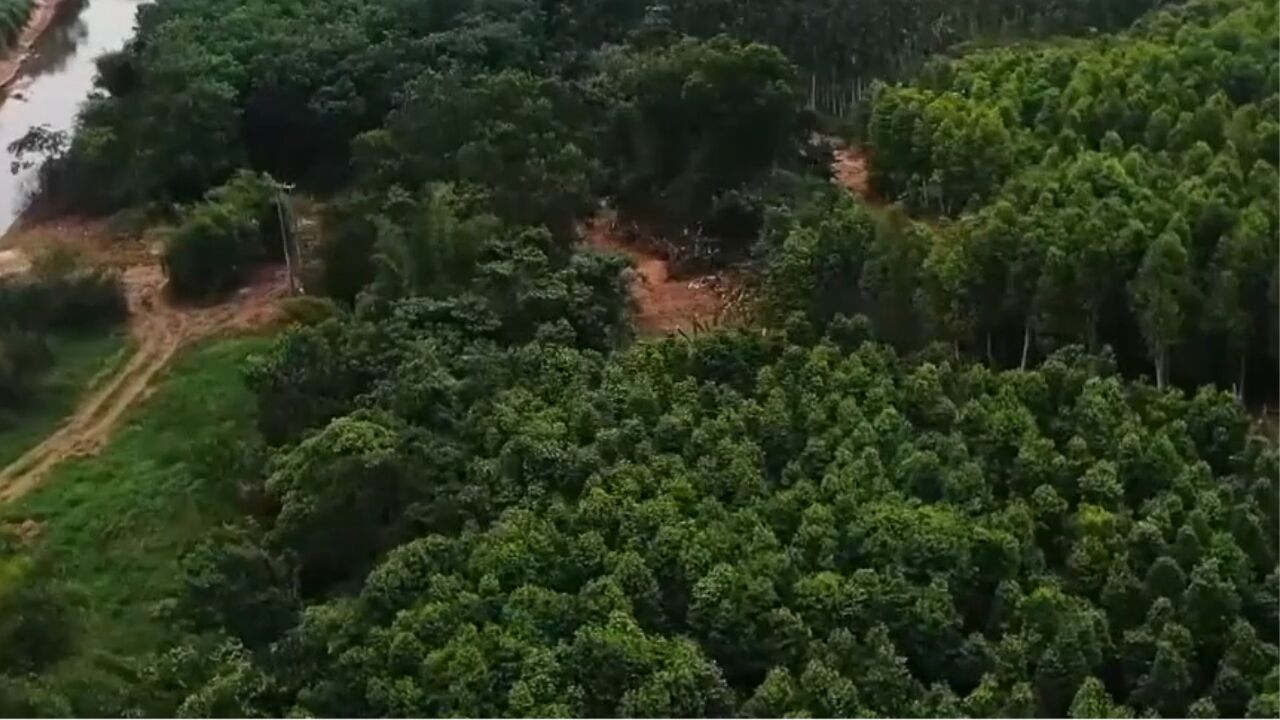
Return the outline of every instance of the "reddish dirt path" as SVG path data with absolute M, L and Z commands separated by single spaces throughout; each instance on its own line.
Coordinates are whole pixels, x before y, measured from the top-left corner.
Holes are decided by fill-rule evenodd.
M 650 335 L 671 334 L 721 322 L 729 303 L 720 290 L 728 285 L 721 276 L 712 275 L 683 279 L 673 278 L 670 273 L 668 261 L 651 250 L 641 248 L 628 241 L 617 226 L 613 212 L 602 212 L 581 226 L 580 233 L 585 243 L 591 247 L 619 252 L 629 256 L 637 273 L 631 290 L 636 304 L 635 324 L 640 333 Z
M 50 469 L 65 459 L 97 453 L 131 408 L 149 396 L 156 378 L 185 344 L 222 332 L 266 326 L 281 318 L 277 301 L 287 296 L 287 279 L 283 268 L 266 268 L 227 301 L 210 307 L 187 307 L 172 305 L 163 294 L 165 275 L 153 259 L 148 263 L 129 266 L 122 273 L 130 313 L 129 328 L 135 344 L 132 356 L 110 376 L 94 383 L 92 388 L 58 430 L 0 472 L 0 504 L 13 501 L 37 486 Z
M 866 201 L 871 202 L 876 202 L 870 187 L 866 155 L 858 148 L 853 148 L 845 146 L 838 146 L 833 152 L 832 172 L 837 183 L 845 187 Z
M 0 103 L 17 76 L 32 47 L 40 36 L 48 27 L 56 15 L 61 0 L 36 0 L 27 21 L 16 42 L 0 59 Z

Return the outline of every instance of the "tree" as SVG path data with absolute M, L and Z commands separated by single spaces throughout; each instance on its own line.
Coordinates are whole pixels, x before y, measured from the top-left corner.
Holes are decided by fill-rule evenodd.
M 414 216 L 403 225 L 394 224 L 384 219 L 375 222 L 377 238 L 373 255 L 376 266 L 373 292 L 386 299 L 418 295 L 442 297 L 457 293 L 473 279 L 488 241 L 502 229 L 496 217 L 484 214 L 468 214 L 463 201 L 448 184 L 428 188 L 427 197 L 410 212 Z
M 357 139 L 355 153 L 364 182 L 377 186 L 398 183 L 411 191 L 429 182 L 473 183 L 489 191 L 494 212 L 503 221 L 514 224 L 545 225 L 557 238 L 569 239 L 574 220 L 587 209 L 598 170 L 590 152 L 590 141 L 585 128 L 586 111 L 569 86 L 514 69 L 495 74 L 427 73 L 410 84 L 399 107 L 388 116 L 385 130 L 376 130 Z
M 181 583 L 176 610 L 180 618 L 199 631 L 224 631 L 248 647 L 258 647 L 274 639 L 291 624 L 297 608 L 292 579 L 279 561 L 269 555 L 253 540 L 234 530 L 226 530 L 206 538 L 181 559 Z
M 1184 597 L 1187 618 L 1186 625 L 1199 640 L 1203 647 L 1212 648 L 1220 647 L 1232 620 L 1240 612 L 1240 599 L 1234 587 L 1221 577 L 1218 562 L 1209 558 L 1193 570 Z
M 1157 238 L 1148 248 L 1130 289 L 1139 320 L 1140 328 L 1156 371 L 1157 387 L 1163 388 L 1167 382 L 1169 349 L 1183 338 L 1192 294 L 1192 285 L 1187 254 L 1178 238 L 1167 232 Z
M 1189 695 L 1192 685 L 1189 639 L 1186 629 L 1170 622 L 1165 628 L 1156 643 L 1155 655 L 1149 671 L 1141 680 L 1135 693 L 1135 698 L 1144 705 L 1155 708 L 1164 715 L 1174 716 L 1184 713 L 1191 699 Z
M 1205 316 L 1211 328 L 1225 334 L 1230 351 L 1238 360 L 1239 367 L 1234 386 L 1236 397 L 1243 400 L 1246 386 L 1249 353 L 1248 346 L 1257 335 L 1258 315 L 1265 312 L 1266 302 L 1267 275 L 1264 269 L 1273 255 L 1271 244 L 1265 239 L 1271 237 L 1271 225 L 1258 209 L 1251 207 L 1243 214 L 1235 230 L 1220 242 L 1213 266 Z
M 1069 712 L 1071 718 L 1127 718 L 1132 717 L 1132 713 L 1125 707 L 1116 705 L 1106 690 L 1101 681 L 1094 677 L 1088 677 L 1081 685 L 1070 705 Z
M 283 256 L 277 213 L 274 182 L 268 177 L 241 171 L 225 184 L 208 192 L 204 202 L 191 209 L 166 242 L 162 260 L 171 291 L 179 298 L 191 300 L 209 300 L 235 287 L 245 276 L 253 264 L 264 258 Z
M 803 128 L 796 95 L 794 68 L 776 48 L 719 37 L 704 42 L 688 38 L 646 53 L 622 52 L 607 57 L 605 80 L 618 101 L 611 113 L 608 161 L 618 192 L 621 210 L 645 219 L 652 217 L 678 232 L 696 232 L 700 225 L 712 222 L 715 205 L 729 193 L 742 190 L 761 180 L 769 170 L 788 161 L 800 141 Z M 744 246 L 751 237 L 726 238 Z
M 266 539 L 276 547 L 296 553 L 300 565 L 302 590 L 307 594 L 348 576 L 353 571 L 370 563 L 395 529 L 399 514 L 412 497 L 412 477 L 398 451 L 399 443 L 396 430 L 379 417 L 338 419 L 299 445 L 281 461 L 264 486 L 278 501 L 280 510 Z

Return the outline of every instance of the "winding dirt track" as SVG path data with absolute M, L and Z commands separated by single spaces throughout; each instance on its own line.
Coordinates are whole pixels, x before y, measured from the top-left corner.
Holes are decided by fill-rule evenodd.
M 157 265 L 130 267 L 123 275 L 130 312 L 130 330 L 136 346 L 130 359 L 110 377 L 98 383 L 58 430 L 0 472 L 0 504 L 13 501 L 35 487 L 52 467 L 65 459 L 92 454 L 100 450 L 129 409 L 148 396 L 156 378 L 186 343 L 224 331 L 257 327 L 270 324 L 280 318 L 277 302 L 287 294 L 287 282 L 283 271 L 275 269 L 263 273 L 229 302 L 206 308 L 187 308 L 171 305 L 163 296 L 164 275 Z

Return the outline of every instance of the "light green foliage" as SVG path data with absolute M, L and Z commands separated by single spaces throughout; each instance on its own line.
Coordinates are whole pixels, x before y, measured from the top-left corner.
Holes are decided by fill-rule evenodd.
M 1169 347 L 1180 341 L 1186 324 L 1186 307 L 1191 300 L 1190 266 L 1187 254 L 1178 238 L 1165 232 L 1149 245 L 1131 286 L 1132 300 L 1144 339 L 1155 363 L 1157 386 L 1163 388 L 1167 378 L 1167 359 Z
M 945 214 L 983 200 L 996 190 L 1013 167 L 1014 139 L 997 108 L 950 93 L 934 95 L 915 89 L 886 90 L 874 102 L 874 111 L 869 121 L 868 141 L 875 151 L 875 187 L 895 197 L 903 197 L 909 206 L 920 210 L 941 212 Z
M 1274 367 L 1274 359 L 1261 342 L 1278 308 L 1267 290 L 1277 261 L 1276 163 L 1280 153 L 1268 114 L 1280 97 L 1276 47 L 1277 13 L 1273 4 L 1249 0 L 1194 2 L 1154 12 L 1126 35 L 979 51 L 934 62 L 911 86 L 883 86 L 875 97 L 867 125 L 871 179 L 878 190 L 908 207 L 956 218 L 932 233 L 911 292 L 892 300 L 897 308 L 912 304 L 929 333 L 905 343 L 892 335 L 903 322 L 882 320 L 849 300 L 837 312 L 865 312 L 901 349 L 917 349 L 929 339 L 943 340 L 1001 366 L 1025 366 L 1055 348 L 1078 342 L 1091 350 L 1110 345 L 1123 367 L 1152 366 L 1156 386 L 1214 383 L 1245 397 L 1249 379 Z M 865 267 L 878 261 L 873 246 L 851 259 L 850 267 Z M 817 222 L 798 215 L 792 235 L 814 231 Z M 854 269 L 843 275 L 842 287 L 857 287 L 865 272 Z M 784 290 L 790 311 L 807 307 L 794 290 Z

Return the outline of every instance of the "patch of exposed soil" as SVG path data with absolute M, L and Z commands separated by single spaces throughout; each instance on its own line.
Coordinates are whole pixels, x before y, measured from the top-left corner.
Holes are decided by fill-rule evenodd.
M 858 148 L 843 146 L 837 146 L 833 153 L 832 172 L 836 182 L 853 192 L 864 200 L 871 202 L 876 202 L 870 186 L 866 155 Z
M 12 275 L 22 274 L 30 270 L 31 266 L 30 260 L 24 251 L 17 249 L 11 249 L 7 250 L 0 250 L 0 278 Z
M 81 257 L 89 265 L 114 269 L 122 271 L 130 267 L 157 263 L 159 243 L 113 231 L 110 219 L 89 219 L 72 216 L 64 216 L 41 222 L 24 222 L 20 220 L 6 233 L 0 236 L 0 249 L 19 251 L 29 259 L 54 249 L 68 250 Z
M 668 260 L 654 251 L 635 242 L 619 226 L 614 213 L 605 211 L 598 214 L 580 227 L 580 235 L 588 246 L 622 253 L 631 258 L 635 271 L 632 289 L 636 312 L 634 318 L 637 330 L 642 334 L 652 335 L 669 334 L 721 323 L 732 303 L 733 280 L 725 275 L 715 274 L 684 278 L 673 276 Z
M 101 238 L 86 230 L 91 239 L 84 248 L 103 265 L 118 266 L 141 257 L 147 261 L 126 266 L 121 274 L 130 311 L 129 328 L 135 347 L 127 362 L 108 377 L 95 384 L 66 421 L 51 435 L 0 472 L 0 503 L 12 501 L 35 487 L 51 467 L 68 458 L 93 454 L 101 448 L 129 409 L 148 396 L 155 380 L 181 348 L 188 343 L 223 332 L 267 326 L 283 319 L 277 302 L 287 296 L 287 277 L 283 268 L 264 268 L 243 288 L 221 304 L 204 307 L 181 306 L 171 303 L 164 292 L 165 276 L 154 256 L 129 243 L 120 243 L 117 254 L 103 256 L 104 246 L 97 243 Z

